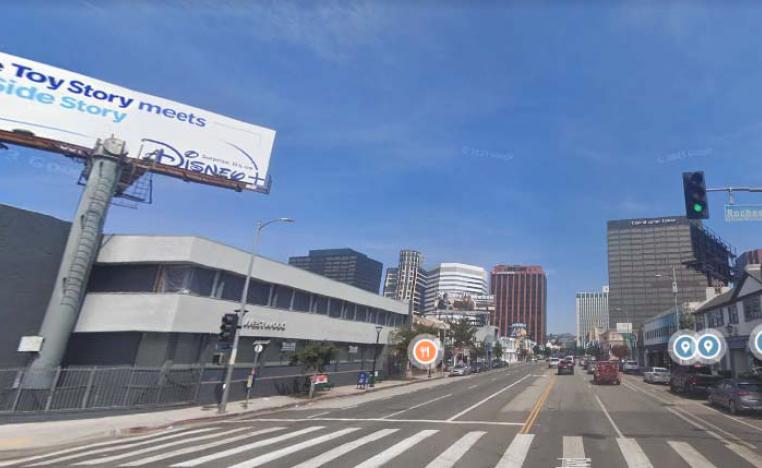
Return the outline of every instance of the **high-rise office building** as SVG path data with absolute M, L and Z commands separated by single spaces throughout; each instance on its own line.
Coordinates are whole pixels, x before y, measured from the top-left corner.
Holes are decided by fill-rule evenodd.
M 609 287 L 605 285 L 600 292 L 578 292 L 576 295 L 576 333 L 578 346 L 585 346 L 588 340 L 588 334 L 592 332 L 595 328 L 607 329 L 609 325 L 608 300 Z
M 492 325 L 497 327 L 501 335 L 509 336 L 513 324 L 517 323 L 526 324 L 527 334 L 529 338 L 538 343 L 544 343 L 547 329 L 547 278 L 541 266 L 510 265 L 496 265 L 492 271 L 490 288 L 495 302 L 495 309 Z
M 427 280 L 425 270 L 422 269 L 423 257 L 420 252 L 413 250 L 404 250 L 400 251 L 397 275 L 397 282 L 395 295 L 395 299 L 403 301 L 408 301 L 412 299 L 414 312 L 421 313 Z
M 607 232 L 608 250 L 609 298 L 609 328 L 615 328 L 617 323 L 632 323 L 633 330 L 638 330 L 643 322 L 674 306 L 675 298 L 672 287 L 672 273 L 674 268 L 678 290 L 677 304 L 705 300 L 707 286 L 724 286 L 730 279 L 730 260 L 733 250 L 716 236 L 703 227 L 699 221 L 691 221 L 682 216 L 653 218 L 614 220 L 608 222 Z
M 467 295 L 473 299 L 479 296 L 487 295 L 486 271 L 482 267 L 459 263 L 442 263 L 435 268 L 426 272 L 427 282 L 424 298 L 424 312 L 427 313 L 436 310 L 438 301 L 446 295 L 448 300 L 452 301 L 460 299 Z
M 289 257 L 289 264 L 312 272 L 377 294 L 379 289 L 383 264 L 368 257 L 364 254 L 351 249 L 340 249 L 310 250 L 308 256 Z
M 385 274 L 383 284 L 383 296 L 386 297 L 394 299 L 396 296 L 398 269 L 397 267 L 388 267 Z

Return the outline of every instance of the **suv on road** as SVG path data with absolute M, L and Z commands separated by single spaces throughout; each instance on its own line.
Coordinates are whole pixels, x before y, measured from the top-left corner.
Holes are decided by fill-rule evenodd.
M 714 386 L 724 378 L 717 374 L 713 374 L 709 366 L 696 365 L 690 366 L 678 366 L 672 368 L 670 380 L 670 391 L 674 393 L 687 394 L 697 396 L 708 396 L 710 388 Z
M 574 363 L 573 359 L 565 359 L 558 362 L 557 369 L 558 367 L 557 374 L 560 375 L 566 373 L 573 375 L 574 373 Z
M 559 359 L 556 357 L 550 357 L 548 360 L 548 368 L 557 368 L 559 364 Z
M 632 360 L 628 360 L 623 362 L 622 369 L 623 373 L 628 374 L 636 374 L 640 372 L 640 367 L 637 361 Z

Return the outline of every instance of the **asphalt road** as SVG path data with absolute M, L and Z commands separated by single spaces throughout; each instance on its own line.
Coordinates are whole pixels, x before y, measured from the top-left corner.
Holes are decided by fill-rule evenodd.
M 639 376 L 627 376 L 620 386 L 594 386 L 578 367 L 575 375 L 558 376 L 542 362 L 471 376 L 447 379 L 446 383 L 416 385 L 376 392 L 357 397 L 328 400 L 298 408 L 190 426 L 120 440 L 63 448 L 50 453 L 32 454 L 0 462 L 0 466 L 158 466 L 313 467 L 491 467 L 654 467 L 762 467 L 762 418 L 755 416 L 732 416 L 707 406 L 705 402 L 671 395 L 664 387 L 644 384 Z

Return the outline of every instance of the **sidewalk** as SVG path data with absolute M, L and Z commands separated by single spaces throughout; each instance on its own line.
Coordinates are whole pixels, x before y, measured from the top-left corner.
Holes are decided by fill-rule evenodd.
M 279 396 L 252 398 L 249 402 L 248 409 L 239 401 L 228 403 L 226 415 L 218 415 L 216 407 L 190 407 L 133 414 L 84 419 L 21 423 L 0 425 L 0 456 L 11 456 L 16 451 L 48 448 L 155 430 L 171 426 L 218 419 L 244 414 L 302 406 L 307 404 L 346 397 L 365 395 L 386 389 L 427 382 L 445 383 L 439 374 L 428 379 L 426 375 L 416 375 L 412 380 L 391 380 L 380 382 L 372 389 L 360 390 L 353 386 L 336 387 L 331 390 L 320 394 L 311 400 L 303 397 Z

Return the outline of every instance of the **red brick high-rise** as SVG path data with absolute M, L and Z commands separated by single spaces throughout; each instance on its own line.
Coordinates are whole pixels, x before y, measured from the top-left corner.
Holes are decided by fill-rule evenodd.
M 526 323 L 528 336 L 540 345 L 544 345 L 547 328 L 547 280 L 542 267 L 534 265 L 498 265 L 493 268 L 491 275 L 491 292 L 494 296 L 495 308 L 492 324 L 498 328 L 502 336 L 509 336 L 511 331 L 511 325 L 515 323 Z

